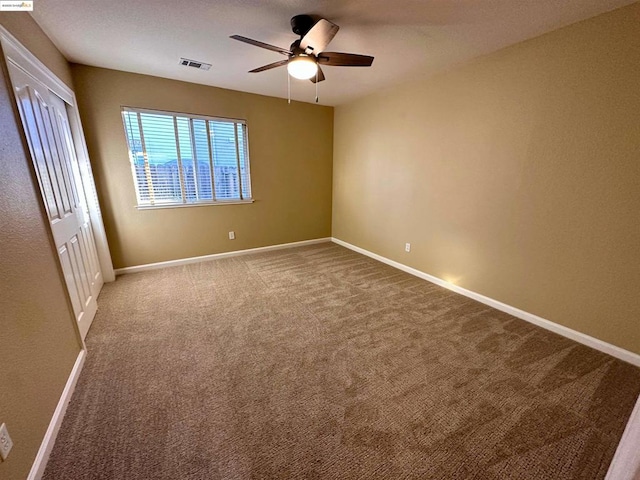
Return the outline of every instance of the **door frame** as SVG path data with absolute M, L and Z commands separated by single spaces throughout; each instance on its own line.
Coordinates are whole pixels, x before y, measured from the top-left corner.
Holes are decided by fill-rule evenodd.
M 79 167 L 81 180 L 93 230 L 98 258 L 104 283 L 116 280 L 109 249 L 100 207 L 82 125 L 77 106 L 76 96 L 72 89 L 63 82 L 13 36 L 6 29 L 0 25 L 0 42 L 4 55 L 4 60 L 23 70 L 41 82 L 67 104 L 67 112 Z

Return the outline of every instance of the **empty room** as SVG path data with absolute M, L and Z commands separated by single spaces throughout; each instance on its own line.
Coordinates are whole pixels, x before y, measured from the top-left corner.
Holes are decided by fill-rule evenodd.
M 0 480 L 477 479 L 640 480 L 640 3 L 627 0 L 368 0 L 253 0 L 171 1 L 0 0 Z

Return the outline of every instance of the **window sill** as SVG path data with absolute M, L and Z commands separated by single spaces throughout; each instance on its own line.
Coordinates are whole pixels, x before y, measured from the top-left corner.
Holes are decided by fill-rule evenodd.
M 135 207 L 139 210 L 150 210 L 163 209 L 193 207 L 202 207 L 213 206 L 228 205 L 249 204 L 254 203 L 255 199 L 247 199 L 243 200 L 233 200 L 209 202 L 193 203 L 168 204 L 150 205 L 138 205 Z

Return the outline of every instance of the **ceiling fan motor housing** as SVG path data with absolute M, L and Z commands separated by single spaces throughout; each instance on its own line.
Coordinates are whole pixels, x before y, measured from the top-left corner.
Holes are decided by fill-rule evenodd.
M 291 25 L 293 32 L 302 37 L 308 33 L 315 23 L 314 19 L 308 15 L 297 15 L 291 18 Z

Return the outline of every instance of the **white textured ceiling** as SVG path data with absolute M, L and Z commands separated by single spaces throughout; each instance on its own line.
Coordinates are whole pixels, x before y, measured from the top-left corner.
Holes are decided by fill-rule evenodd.
M 286 67 L 259 73 L 247 73 L 250 69 L 283 59 L 279 54 L 227 38 L 234 33 L 286 48 L 297 38 L 290 28 L 289 19 L 296 14 L 317 14 L 339 25 L 340 31 L 326 50 L 371 55 L 376 58 L 371 68 L 324 67 L 326 81 L 319 84 L 320 104 L 338 105 L 394 84 L 439 71 L 453 65 L 561 27 L 631 3 L 636 0 L 188 0 L 38 0 L 32 15 L 70 61 L 78 63 L 287 98 Z M 311 82 L 291 79 L 292 99 L 313 103 L 316 88 Z M 180 56 L 214 64 L 208 72 L 178 65 Z

